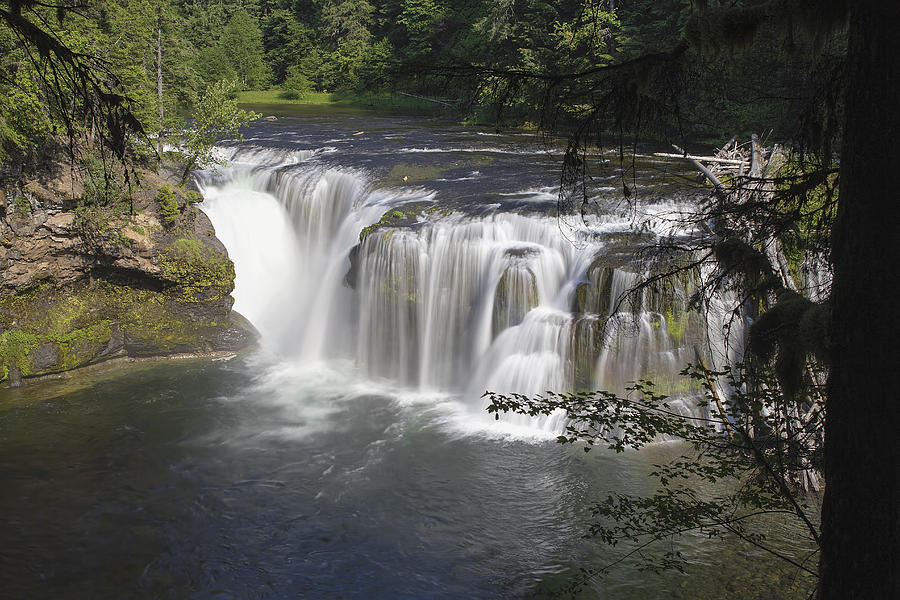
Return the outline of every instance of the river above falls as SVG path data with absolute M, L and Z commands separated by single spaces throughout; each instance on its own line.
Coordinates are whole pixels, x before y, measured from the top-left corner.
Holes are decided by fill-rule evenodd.
M 584 566 L 608 564 L 621 555 L 583 536 L 590 520 L 589 504 L 613 492 L 649 492 L 651 465 L 685 450 L 665 443 L 638 453 L 583 452 L 554 442 L 559 423 L 513 420 L 496 423 L 485 415 L 477 393 L 493 385 L 528 393 L 583 380 L 616 384 L 648 369 L 676 368 L 682 343 L 666 333 L 663 311 L 649 313 L 611 355 L 598 343 L 583 344 L 575 320 L 598 321 L 581 307 L 575 319 L 571 299 L 600 246 L 647 217 L 677 208 L 685 198 L 672 196 L 670 166 L 646 162 L 638 218 L 618 194 L 622 179 L 592 182 L 592 195 L 610 208 L 591 233 L 556 218 L 559 149 L 530 134 L 506 135 L 375 115 L 289 117 L 253 125 L 228 168 L 201 176 L 207 211 L 237 266 L 236 305 L 264 334 L 260 351 L 234 360 L 144 363 L 0 392 L 0 596 L 17 598 L 549 598 Z M 689 558 L 688 573 L 647 573 L 625 562 L 581 591 L 584 598 L 786 598 L 801 595 L 804 581 L 761 551 L 696 535 L 672 542 Z M 361 229 L 411 205 L 415 214 L 359 240 Z M 359 261 L 355 288 L 346 281 L 354 247 Z M 792 531 L 772 522 L 769 535 L 790 538 Z M 573 366 L 587 361 L 588 375 Z

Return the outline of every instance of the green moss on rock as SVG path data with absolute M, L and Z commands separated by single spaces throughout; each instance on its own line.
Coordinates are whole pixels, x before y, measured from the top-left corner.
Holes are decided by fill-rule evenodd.
M 363 228 L 358 236 L 361 243 L 370 235 L 377 230 L 386 227 L 394 227 L 402 225 L 410 220 L 415 221 L 417 212 L 409 211 L 407 215 L 402 210 L 393 209 L 384 213 L 378 222 L 369 225 Z
M 0 381 L 7 380 L 14 369 L 24 377 L 67 371 L 118 355 L 155 356 L 181 352 L 228 350 L 238 346 L 244 347 L 253 341 L 248 324 L 237 333 L 230 315 L 231 298 L 217 296 L 202 303 L 182 298 L 183 288 L 160 291 L 139 287 L 130 282 L 116 282 L 99 279 L 91 282 L 84 281 L 62 290 L 47 283 L 0 299 Z
M 83 298 L 66 294 L 57 294 L 50 291 L 45 295 L 40 292 L 50 286 L 43 286 L 39 290 L 26 292 L 2 299 L 0 303 L 0 317 L 4 331 L 0 336 L 0 361 L 4 378 L 8 377 L 10 368 L 16 368 L 24 376 L 68 370 L 89 362 L 105 348 L 111 337 L 111 320 L 97 317 L 99 312 Z
M 668 336 L 673 344 L 678 347 L 682 342 L 688 325 L 688 313 L 681 311 L 674 315 L 671 308 L 666 308 L 665 319 Z
M 28 376 L 31 370 L 29 356 L 40 344 L 40 337 L 30 332 L 18 330 L 9 330 L 0 334 L 0 363 L 3 369 L 3 381 L 8 377 L 10 368 L 18 367 L 22 375 Z
M 233 262 L 225 255 L 211 248 L 195 237 L 184 237 L 176 240 L 168 247 L 158 253 L 157 258 L 162 274 L 166 279 L 177 284 L 180 300 L 188 302 L 198 302 L 218 299 L 228 295 L 232 291 L 235 274 Z

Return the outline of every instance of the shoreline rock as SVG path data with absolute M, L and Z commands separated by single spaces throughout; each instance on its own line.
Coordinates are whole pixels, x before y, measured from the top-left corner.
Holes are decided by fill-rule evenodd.
M 148 170 L 139 172 L 140 186 L 130 189 L 128 196 L 106 204 L 82 202 L 78 194 L 85 194 L 85 185 L 64 168 L 57 177 L 0 181 L 0 385 L 19 385 L 22 380 L 60 373 L 121 357 L 150 357 L 244 351 L 255 345 L 259 334 L 247 320 L 233 311 L 234 267 L 208 218 L 193 205 L 202 199 L 196 191 L 171 185 L 165 168 L 160 169 L 164 176 Z
M 212 362 L 229 361 L 244 356 L 257 348 L 255 344 L 238 351 L 223 350 L 146 356 L 133 356 L 123 355 L 113 356 L 64 371 L 56 372 L 24 378 L 16 385 L 7 385 L 8 388 L 26 387 L 44 382 L 62 380 L 97 371 L 114 371 L 128 368 L 129 365 L 174 361 L 208 360 Z

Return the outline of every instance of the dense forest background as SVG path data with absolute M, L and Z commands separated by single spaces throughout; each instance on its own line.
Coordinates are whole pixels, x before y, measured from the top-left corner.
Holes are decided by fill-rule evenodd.
M 221 80 L 236 81 L 241 90 L 280 89 L 282 97 L 297 98 L 315 90 L 346 98 L 386 98 L 408 93 L 448 102 L 462 115 L 480 122 L 514 125 L 532 123 L 563 130 L 578 122 L 587 108 L 615 100 L 602 97 L 613 86 L 596 84 L 592 72 L 655 52 L 668 52 L 679 44 L 693 7 L 689 0 L 359 0 L 102 0 L 61 10 L 25 2 L 31 16 L 72 50 L 101 63 L 106 86 L 122 89 L 130 108 L 150 134 L 180 126 L 206 88 Z M 779 140 L 798 135 L 805 115 L 821 116 L 821 110 L 810 111 L 810 103 L 821 102 L 822 83 L 835 78 L 846 50 L 839 38 L 823 43 L 810 39 L 785 40 L 783 33 L 771 27 L 752 30 L 753 52 L 739 51 L 751 42 L 741 31 L 727 32 L 729 52 L 715 59 L 680 60 L 663 80 L 643 81 L 632 73 L 634 86 L 653 88 L 643 121 L 656 127 L 643 135 L 679 139 L 719 140 L 732 136 L 773 131 Z M 36 76 L 46 66 L 41 55 L 6 27 L 0 29 L 0 92 L 7 100 L 0 108 L 0 155 L 34 147 L 59 128 L 50 115 L 66 112 L 47 106 L 46 77 Z M 618 123 L 601 121 L 593 113 L 592 121 L 613 132 Z

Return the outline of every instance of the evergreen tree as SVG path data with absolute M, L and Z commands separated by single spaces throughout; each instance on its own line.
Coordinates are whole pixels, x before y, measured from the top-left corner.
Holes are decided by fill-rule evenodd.
M 266 64 L 261 31 L 255 19 L 247 11 L 240 9 L 232 15 L 223 31 L 222 36 L 219 41 L 216 55 L 226 57 L 230 70 L 236 74 L 238 81 L 243 89 L 260 89 L 266 86 L 271 79 L 271 74 Z
M 398 22 L 406 32 L 406 43 L 403 49 L 405 56 L 411 61 L 425 61 L 434 49 L 435 38 L 447 17 L 447 8 L 438 0 L 404 0 L 401 11 L 398 17 Z
M 292 13 L 284 9 L 275 9 L 265 17 L 262 32 L 263 45 L 267 62 L 272 71 L 275 83 L 279 83 L 285 80 L 287 70 L 292 66 L 298 65 L 300 60 L 312 50 L 314 33 L 309 26 L 297 20 Z
M 346 47 L 355 49 L 369 44 L 372 38 L 371 29 L 374 18 L 374 8 L 371 3 L 366 0 L 324 0 L 322 4 L 320 22 L 320 35 L 322 40 L 332 48 L 336 48 L 342 45 Z

